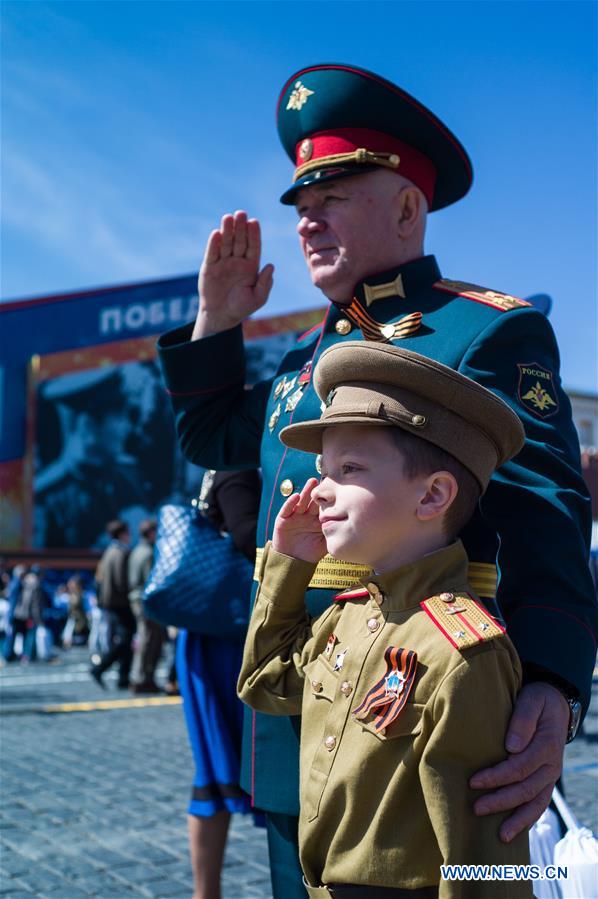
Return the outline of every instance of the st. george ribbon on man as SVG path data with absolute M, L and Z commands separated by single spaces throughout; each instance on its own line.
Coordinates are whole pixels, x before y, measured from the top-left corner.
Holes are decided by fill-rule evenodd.
M 311 371 L 322 352 L 334 342 L 358 339 L 389 342 L 437 359 L 492 390 L 513 407 L 525 424 L 526 447 L 495 475 L 475 517 L 462 536 L 470 561 L 470 582 L 479 596 L 502 616 L 523 663 L 524 683 L 506 738 L 505 761 L 472 777 L 471 786 L 482 791 L 474 809 L 479 815 L 509 810 L 500 832 L 505 841 L 535 821 L 547 805 L 562 768 L 564 746 L 588 706 L 596 647 L 596 606 L 587 563 L 591 507 L 580 469 L 579 446 L 568 399 L 560 384 L 557 342 L 546 318 L 525 301 L 485 287 L 443 278 L 433 255 L 423 255 L 427 214 L 462 199 L 472 183 L 472 165 L 461 143 L 433 113 L 393 83 L 352 65 L 322 65 L 306 67 L 291 76 L 281 91 L 277 112 L 279 136 L 296 169 L 292 185 L 280 199 L 297 210 L 299 243 L 312 281 L 330 302 L 322 323 L 301 337 L 281 361 L 277 376 L 246 391 L 242 322 L 266 304 L 273 283 L 273 265 L 260 266 L 260 225 L 242 210 L 225 216 L 209 237 L 199 277 L 199 310 L 195 324 L 163 334 L 158 344 L 166 387 L 172 399 L 181 447 L 189 460 L 213 469 L 262 467 L 263 487 L 258 533 L 259 548 L 271 537 L 274 519 L 284 500 L 315 474 L 313 457 L 284 447 L 277 436 L 284 425 L 318 417 L 321 405 L 311 385 Z M 270 717 L 247 711 L 243 753 L 243 784 L 267 815 L 274 896 L 280 899 L 304 895 L 295 847 L 298 806 L 298 719 Z M 309 613 L 317 615 L 362 572 L 329 559 L 323 561 L 305 597 Z

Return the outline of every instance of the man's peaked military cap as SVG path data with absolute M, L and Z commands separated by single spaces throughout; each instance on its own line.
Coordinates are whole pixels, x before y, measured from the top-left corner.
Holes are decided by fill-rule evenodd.
M 309 452 L 320 453 L 325 428 L 338 425 L 393 426 L 398 427 L 439 447 L 452 455 L 476 477 L 483 491 L 495 469 L 518 453 L 524 442 L 523 426 L 514 411 L 495 394 L 451 368 L 425 356 L 400 348 L 371 342 L 348 341 L 329 348 L 321 356 L 314 373 L 314 387 L 326 406 L 320 419 L 287 426 L 279 434 L 284 445 Z
M 334 178 L 363 173 L 382 166 L 401 174 L 417 185 L 426 196 L 430 210 L 440 209 L 457 201 L 468 192 L 473 176 L 471 163 L 463 146 L 451 132 L 433 113 L 402 89 L 378 75 L 354 66 L 323 64 L 301 69 L 288 80 L 280 95 L 277 111 L 278 130 L 283 146 L 296 167 L 293 186 L 282 195 L 281 202 L 291 205 L 299 188 Z

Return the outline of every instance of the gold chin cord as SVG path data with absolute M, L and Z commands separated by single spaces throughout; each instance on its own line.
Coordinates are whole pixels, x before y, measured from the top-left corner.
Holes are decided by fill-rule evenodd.
M 309 160 L 296 168 L 293 178 L 294 183 L 309 172 L 329 166 L 351 163 L 378 165 L 397 170 L 400 164 L 400 157 L 394 153 L 377 153 L 363 148 L 359 148 L 354 151 L 348 153 L 334 154 Z

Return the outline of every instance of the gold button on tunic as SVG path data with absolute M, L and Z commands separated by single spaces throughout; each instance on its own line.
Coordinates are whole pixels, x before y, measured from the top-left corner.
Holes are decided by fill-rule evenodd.
M 372 597 L 378 604 L 382 604 L 384 600 L 384 596 L 382 592 L 377 584 L 373 582 L 367 584 L 367 588 Z
M 335 325 L 335 329 L 338 334 L 342 336 L 346 336 L 351 332 L 352 328 L 351 322 L 347 319 L 341 318 Z
M 293 492 L 294 486 L 292 480 L 286 479 L 281 482 L 280 488 L 280 493 L 285 497 L 290 496 Z

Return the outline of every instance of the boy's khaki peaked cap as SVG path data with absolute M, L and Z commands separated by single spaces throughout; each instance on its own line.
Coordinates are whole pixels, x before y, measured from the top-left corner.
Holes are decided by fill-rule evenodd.
M 366 341 L 348 341 L 328 349 L 322 355 L 314 372 L 314 385 L 318 395 L 326 404 L 320 419 L 287 426 L 280 433 L 281 440 L 287 446 L 313 453 L 321 452 L 323 430 L 340 424 L 398 427 L 447 451 L 473 473 L 484 491 L 494 470 L 518 453 L 524 442 L 524 431 L 520 419 L 508 405 L 487 389 L 439 362 L 408 350 Z

